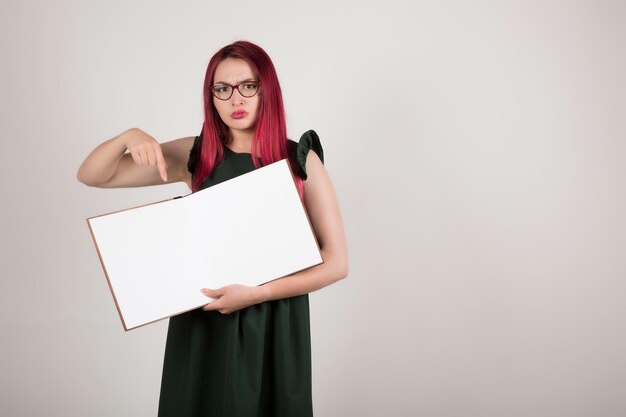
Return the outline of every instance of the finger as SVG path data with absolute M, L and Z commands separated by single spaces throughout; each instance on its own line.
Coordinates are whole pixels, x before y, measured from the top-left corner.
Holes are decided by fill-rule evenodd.
M 155 148 L 155 152 L 156 162 L 160 175 L 164 182 L 168 181 L 167 180 L 167 165 L 165 161 L 165 159 L 162 153 L 161 147 L 157 145 Z
M 206 295 L 213 298 L 218 298 L 224 295 L 225 291 L 225 288 L 213 289 L 204 288 L 203 287 L 202 292 Z
M 155 161 L 156 159 L 154 155 L 154 150 L 151 148 L 150 148 L 146 150 L 146 152 L 148 163 L 149 166 L 155 165 Z
M 138 157 L 140 162 L 139 163 L 140 165 L 144 165 L 146 160 L 147 160 L 146 155 L 145 157 L 145 152 L 141 151 L 137 151 Z
M 218 300 L 215 300 L 205 305 L 202 309 L 205 311 L 217 310 L 221 308 L 222 307 Z
M 136 151 L 132 151 L 131 154 L 132 157 L 134 162 L 139 165 L 141 165 L 141 159 L 138 152 Z

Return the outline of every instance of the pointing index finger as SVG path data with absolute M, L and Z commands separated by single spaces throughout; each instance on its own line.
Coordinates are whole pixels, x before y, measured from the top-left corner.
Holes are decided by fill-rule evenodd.
M 164 182 L 167 182 L 167 165 L 164 158 L 160 145 L 155 147 L 156 160 L 158 169 L 160 173 L 160 175 Z

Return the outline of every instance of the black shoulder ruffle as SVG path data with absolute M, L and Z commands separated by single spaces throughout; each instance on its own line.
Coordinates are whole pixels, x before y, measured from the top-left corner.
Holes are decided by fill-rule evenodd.
M 317 133 L 313 130 L 307 130 L 301 137 L 293 151 L 295 160 L 299 171 L 299 175 L 303 180 L 307 180 L 306 163 L 307 156 L 310 150 L 313 150 L 318 156 L 323 164 L 324 160 L 323 150 Z

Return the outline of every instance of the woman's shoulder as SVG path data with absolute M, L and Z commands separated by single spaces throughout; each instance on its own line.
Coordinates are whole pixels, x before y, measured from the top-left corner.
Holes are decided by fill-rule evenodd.
M 314 130 L 310 129 L 303 133 L 297 142 L 291 139 L 288 140 L 288 150 L 290 158 L 297 168 L 298 170 L 298 174 L 303 180 L 307 180 L 306 165 L 307 156 L 312 149 L 323 163 L 324 161 L 324 155 L 322 146 L 318 135 Z

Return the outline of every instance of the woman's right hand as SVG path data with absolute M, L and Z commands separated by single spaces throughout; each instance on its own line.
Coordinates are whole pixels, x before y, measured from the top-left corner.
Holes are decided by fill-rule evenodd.
M 126 136 L 124 142 L 135 163 L 138 165 L 144 165 L 155 166 L 156 164 L 160 176 L 164 182 L 167 182 L 167 166 L 162 151 L 160 143 L 150 135 L 137 128 L 134 128 L 134 134 L 130 136 Z

